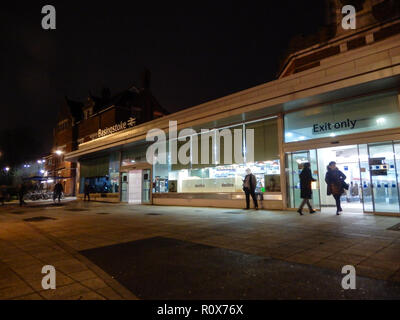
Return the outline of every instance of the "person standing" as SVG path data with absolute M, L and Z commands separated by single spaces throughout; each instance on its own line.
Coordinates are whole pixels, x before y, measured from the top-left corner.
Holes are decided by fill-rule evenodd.
M 327 184 L 327 196 L 332 195 L 336 202 L 336 206 L 337 210 L 336 214 L 339 215 L 343 211 L 341 207 L 341 203 L 340 196 L 344 193 L 344 189 L 346 184 L 345 181 L 346 177 L 336 166 L 336 162 L 331 161 L 327 168 L 327 172 L 325 177 L 325 181 Z
M 300 178 L 300 183 L 301 197 L 303 200 L 297 212 L 301 215 L 303 215 L 302 210 L 303 208 L 306 203 L 309 209 L 309 213 L 311 214 L 316 212 L 312 207 L 310 201 L 312 198 L 312 182 L 317 180 L 312 177 L 312 175 L 310 167 L 310 163 L 304 163 L 303 168 L 299 176 Z
M 25 196 L 27 189 L 26 191 L 26 187 L 24 183 L 22 183 L 21 185 L 20 183 L 18 190 L 19 202 L 20 206 L 24 205 L 26 204 L 24 200 L 24 196 Z
M 53 201 L 55 202 L 58 197 L 58 199 L 59 204 L 61 200 L 61 196 L 63 191 L 63 187 L 61 183 L 62 182 L 58 182 L 54 187 L 53 196 Z
M 87 196 L 88 200 L 89 202 L 90 200 L 90 186 L 88 182 L 86 182 L 84 186 L 84 200 L 85 202 Z
M 258 206 L 257 199 L 255 193 L 256 188 L 257 184 L 257 180 L 255 176 L 251 173 L 251 171 L 248 167 L 246 170 L 246 175 L 243 181 L 243 191 L 245 192 L 246 198 L 246 206 L 245 210 L 249 210 L 250 208 L 250 196 L 252 197 L 254 204 L 255 209 L 258 210 Z

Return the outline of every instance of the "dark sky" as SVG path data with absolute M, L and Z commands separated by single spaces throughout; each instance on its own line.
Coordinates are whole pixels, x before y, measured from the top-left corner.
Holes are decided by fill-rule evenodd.
M 272 80 L 275 76 L 279 65 L 279 57 L 285 52 L 290 38 L 299 33 L 313 33 L 323 22 L 323 0 L 290 0 L 246 2 L 202 1 L 173 2 L 169 1 L 117 1 L 95 2 L 83 1 L 31 1 L 27 4 L 18 2 L 12 7 L 3 5 L 0 15 L 2 46 L 0 55 L 1 107 L 0 130 L 31 127 L 43 143 L 42 149 L 50 148 L 52 141 L 52 131 L 60 105 L 66 95 L 73 99 L 84 99 L 90 91 L 98 95 L 102 87 L 108 87 L 114 92 L 140 83 L 140 74 L 146 66 L 152 73 L 151 89 L 161 104 L 171 112 L 185 108 Z M 41 7 L 46 4 L 53 4 L 57 11 L 57 29 L 49 31 L 41 29 Z

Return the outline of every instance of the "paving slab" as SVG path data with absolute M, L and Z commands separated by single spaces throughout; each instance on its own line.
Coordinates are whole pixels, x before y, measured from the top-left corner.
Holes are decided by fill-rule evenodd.
M 145 299 L 398 299 L 400 295 L 400 284 L 361 277 L 357 277 L 357 290 L 351 291 L 346 291 L 341 288 L 342 275 L 338 272 L 304 264 L 294 263 L 247 254 L 240 252 L 168 238 L 157 237 L 83 251 L 81 253 L 105 270 L 140 298 Z

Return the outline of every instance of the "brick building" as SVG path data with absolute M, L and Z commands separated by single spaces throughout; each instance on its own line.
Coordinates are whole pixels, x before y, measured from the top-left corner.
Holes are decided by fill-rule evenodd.
M 109 89 L 105 88 L 102 91 L 101 96 L 95 96 L 90 93 L 85 101 L 74 101 L 65 96 L 65 100 L 59 111 L 57 123 L 53 133 L 53 147 L 52 151 L 46 158 L 45 171 L 50 183 L 53 184 L 60 180 L 64 187 L 64 193 L 67 195 L 75 195 L 76 177 L 76 164 L 64 160 L 64 154 L 71 152 L 77 149 L 78 145 L 96 139 L 109 133 L 117 131 L 143 123 L 166 115 L 169 112 L 163 108 L 152 94 L 149 86 L 150 80 L 149 72 L 145 72 L 143 79 L 142 87 L 138 88 L 134 86 L 112 95 Z

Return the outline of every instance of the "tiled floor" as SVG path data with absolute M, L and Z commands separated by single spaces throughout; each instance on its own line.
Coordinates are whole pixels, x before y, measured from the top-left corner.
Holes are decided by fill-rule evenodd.
M 98 267 L 81 255 L 78 251 L 154 237 L 165 237 L 234 250 L 249 254 L 328 269 L 340 273 L 342 266 L 349 264 L 356 266 L 357 275 L 396 283 L 400 283 L 400 232 L 386 229 L 400 222 L 400 218 L 346 213 L 340 216 L 329 214 L 299 215 L 293 212 L 265 211 L 245 211 L 229 209 L 147 206 L 135 206 L 116 204 L 70 202 L 62 206 L 49 205 L 38 207 L 33 206 L 21 208 L 10 205 L 0 209 L 0 299 L 135 299 L 134 295 Z M 55 266 L 57 273 L 57 290 L 45 292 L 41 287 L 41 267 L 47 264 Z M 56 219 L 37 222 L 27 222 L 23 219 L 44 216 Z M 68 209 L 84 209 L 75 212 Z M 154 212 L 161 215 L 147 215 Z M 20 214 L 11 214 L 17 210 Z

